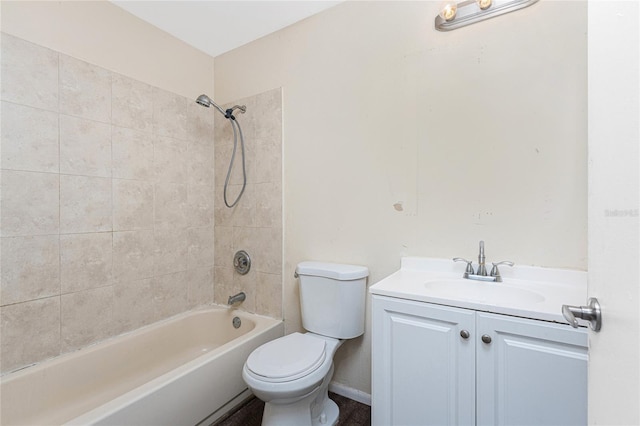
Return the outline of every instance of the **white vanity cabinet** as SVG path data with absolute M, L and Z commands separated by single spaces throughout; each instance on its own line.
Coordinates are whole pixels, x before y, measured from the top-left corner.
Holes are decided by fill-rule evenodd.
M 585 328 L 574 329 L 567 325 L 378 295 L 374 294 L 372 308 L 373 327 L 372 342 L 372 424 L 379 426 L 440 425 L 587 425 L 587 333 Z

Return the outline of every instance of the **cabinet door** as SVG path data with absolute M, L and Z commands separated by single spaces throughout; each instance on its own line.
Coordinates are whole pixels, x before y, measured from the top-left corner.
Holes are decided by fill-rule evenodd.
M 587 352 L 588 338 L 586 329 L 575 329 L 564 325 L 478 312 L 476 325 L 477 331 L 477 425 L 587 425 Z M 491 340 L 490 344 L 483 342 L 481 335 L 487 335 Z
M 381 426 L 438 425 L 471 425 L 475 423 L 475 315 L 474 311 L 415 302 L 378 296 L 373 296 L 372 369 L 372 424 Z M 469 332 L 469 338 L 461 338 L 461 330 Z

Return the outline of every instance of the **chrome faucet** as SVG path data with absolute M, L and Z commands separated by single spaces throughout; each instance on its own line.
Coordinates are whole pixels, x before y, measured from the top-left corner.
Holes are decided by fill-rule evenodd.
M 237 294 L 232 296 L 229 296 L 228 301 L 228 305 L 233 305 L 237 303 L 240 303 L 246 300 L 246 294 L 243 292 L 241 292 Z
M 478 267 L 477 271 L 477 275 L 483 276 L 487 276 L 487 272 L 485 264 L 484 243 L 483 239 L 479 243 Z
M 467 265 L 462 278 L 483 281 L 498 282 L 502 282 L 502 278 L 499 271 L 498 266 L 504 264 L 512 267 L 515 263 L 508 261 L 503 261 L 495 263 L 492 262 L 493 267 L 488 275 L 487 272 L 485 263 L 486 259 L 484 249 L 484 241 L 480 240 L 479 244 L 478 267 L 475 272 L 471 261 L 459 257 L 453 258 L 453 262 L 464 261 Z

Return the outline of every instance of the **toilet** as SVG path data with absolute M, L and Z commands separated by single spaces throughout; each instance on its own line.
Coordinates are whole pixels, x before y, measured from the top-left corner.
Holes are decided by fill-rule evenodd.
M 265 402 L 262 426 L 304 426 L 333 425 L 337 423 L 339 410 L 336 404 L 328 398 L 328 387 L 334 371 L 333 356 L 345 339 L 351 339 L 364 334 L 367 267 L 361 266 L 308 261 L 297 264 L 296 275 L 300 281 L 300 296 L 302 324 L 307 333 L 293 333 L 267 343 L 254 350 L 249 356 L 243 367 L 242 377 L 255 396 Z

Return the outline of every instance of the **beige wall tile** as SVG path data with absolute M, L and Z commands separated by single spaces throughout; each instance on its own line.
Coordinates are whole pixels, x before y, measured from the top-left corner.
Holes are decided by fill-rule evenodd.
M 282 182 L 282 147 L 281 140 L 271 139 L 265 139 L 263 140 L 259 140 L 255 145 L 255 156 L 260 161 L 256 161 L 254 166 L 255 180 L 256 183 Z
M 112 230 L 112 183 L 110 178 L 78 176 L 60 175 L 60 233 L 71 233 L 102 232 Z
M 60 253 L 58 235 L 53 235 L 44 236 L 22 237 L 2 238 L 1 245 L 2 254 L 1 261 L 2 266 L 0 295 L 1 303 L 5 305 L 57 295 L 60 293 L 60 266 L 59 259 Z
M 108 177 L 112 176 L 111 128 L 109 124 L 60 114 L 60 173 L 78 175 Z
M 199 105 L 194 101 L 187 100 L 187 139 L 199 143 L 204 143 L 208 145 L 213 145 L 214 137 L 214 114 L 219 113 L 211 108 L 206 108 Z
M 214 269 L 211 267 L 207 268 L 202 268 L 192 269 L 187 272 L 188 292 L 188 302 L 189 308 L 193 308 L 206 305 L 213 303 L 214 287 Z
M 282 88 L 276 89 L 256 95 L 256 100 L 255 125 L 255 138 L 260 139 L 267 138 L 277 140 L 282 140 Z
M 215 266 L 232 266 L 233 264 L 234 247 L 233 240 L 233 227 L 219 226 L 215 226 L 214 231 L 215 238 L 214 241 L 214 262 Z
M 156 136 L 154 139 L 154 159 L 155 181 L 159 182 L 182 183 L 187 183 L 187 160 L 188 156 L 187 149 L 187 141 L 173 138 Z
M 187 99 L 181 96 L 157 88 L 153 88 L 153 125 L 154 133 L 160 136 L 175 138 L 185 140 L 187 133 Z
M 278 274 L 273 274 L 257 273 L 256 294 L 256 313 L 269 316 L 275 318 L 282 318 L 282 275 Z
M 256 228 L 253 230 L 256 249 L 256 269 L 260 272 L 275 274 L 282 274 L 282 228 Z
M 262 241 L 266 235 L 260 228 L 237 227 L 233 227 L 233 246 L 231 260 L 233 259 L 233 254 L 239 250 L 243 250 L 247 252 L 251 258 L 252 261 L 251 270 L 259 270 L 264 272 L 264 266 L 260 264 L 264 261 L 263 254 L 259 252 Z
M 214 203 L 215 225 L 245 227 L 251 227 L 255 226 L 255 216 L 256 204 L 254 196 L 254 185 L 247 183 L 241 198 L 232 208 L 228 208 L 224 202 L 224 186 L 216 186 L 216 197 Z M 229 185 L 227 189 L 227 202 L 232 205 L 238 198 L 238 196 L 242 190 L 242 185 Z
M 143 326 L 152 323 L 155 319 L 153 300 L 153 279 L 144 279 L 140 280 L 119 282 L 114 285 L 114 334 L 120 334 Z
M 113 286 L 110 286 L 61 295 L 61 352 L 68 352 L 111 336 L 113 332 L 113 319 L 114 291 Z
M 2 356 L 9 360 L 10 368 L 73 350 L 188 309 L 212 303 L 214 290 L 214 111 L 197 106 L 194 101 L 73 58 L 3 35 L 2 50 L 15 56 L 2 55 L 2 116 L 2 193 L 1 218 L 2 280 L 0 288 L 2 328 Z M 40 318 L 35 306 L 46 300 Z M 15 319 L 23 316 L 27 326 Z M 18 349 L 7 349 L 6 342 Z
M 188 214 L 188 225 L 191 227 L 200 227 L 213 225 L 214 221 L 214 207 L 215 187 L 208 185 L 198 185 L 188 184 L 187 188 Z
M 160 320 L 187 310 L 188 304 L 188 294 L 187 275 L 186 271 L 155 277 L 154 282 L 153 294 L 155 314 L 156 320 Z
M 187 198 L 187 188 L 185 184 L 159 183 L 154 186 L 154 222 L 156 228 L 164 228 L 185 229 L 187 224 L 187 211 L 188 207 Z
M 233 279 L 234 271 L 232 266 L 214 266 L 214 303 L 222 305 L 227 305 L 228 297 L 234 294 Z
M 155 276 L 187 270 L 188 244 L 188 231 L 185 229 L 176 229 L 166 228 L 164 229 L 156 229 L 154 232 L 154 242 Z
M 255 225 L 259 227 L 276 227 L 280 228 L 282 225 L 282 195 L 281 184 L 279 181 L 272 183 L 263 183 L 255 185 L 256 210 L 255 213 Z
M 113 231 L 120 231 L 146 229 L 153 229 L 153 187 L 152 183 L 143 181 L 113 179 Z
M 51 50 L 23 40 L 19 38 L 3 33 L 1 39 L 1 73 L 2 77 L 1 96 L 3 100 L 53 111 L 58 111 L 58 53 Z
M 1 232 L 3 237 L 11 236 L 28 235 L 57 234 L 59 230 L 59 176 L 56 174 L 2 170 Z
M 251 268 L 259 272 L 263 272 L 271 274 L 282 274 L 282 232 L 281 228 L 249 228 L 233 227 L 233 250 L 244 250 L 248 252 L 252 259 Z
M 5 102 L 2 102 L 2 124 L 1 128 L 2 148 L 2 169 L 8 169 L 57 173 L 59 170 L 58 113 Z
M 113 74 L 112 81 L 112 123 L 117 126 L 133 129 L 145 132 L 151 132 L 153 120 L 153 87 L 144 83 L 119 74 Z
M 215 186 L 214 193 L 214 224 L 217 226 L 222 226 L 229 227 L 233 225 L 233 216 L 234 210 L 226 207 L 224 201 L 223 195 L 224 187 L 222 186 Z M 229 196 L 230 200 L 228 201 L 233 202 L 235 198 L 231 198 L 236 192 L 233 193 L 229 192 L 231 195 Z
M 214 148 L 214 161 L 215 165 L 213 173 L 216 185 L 223 185 L 226 179 L 230 164 L 233 158 L 233 164 L 229 178 L 229 184 L 242 184 L 243 180 L 242 157 L 242 145 L 238 136 L 235 158 L 233 155 L 233 140 L 228 144 L 216 144 Z M 254 183 L 256 180 L 254 169 L 254 165 L 256 154 L 254 146 L 255 142 L 245 136 L 245 171 L 248 183 Z M 205 168 L 205 163 L 201 167 Z
M 231 209 L 231 223 L 237 227 L 252 227 L 256 226 L 255 217 L 256 211 L 255 184 L 247 184 L 238 203 Z M 227 193 L 227 201 L 231 204 L 236 200 L 242 189 L 242 185 L 229 185 Z M 220 205 L 224 208 L 228 208 L 224 205 L 224 201 L 220 202 L 216 202 L 215 207 Z
M 149 230 L 142 230 L 138 231 L 113 232 L 113 271 L 114 279 L 120 281 L 129 281 L 152 277 L 154 269 L 154 238 L 153 231 Z
M 0 371 L 5 372 L 58 355 L 60 351 L 60 297 L 52 297 L 3 307 L 0 312 L 1 333 L 2 339 L 0 344 L 1 360 Z
M 214 181 L 217 186 L 222 186 L 225 182 L 233 147 L 231 144 L 215 144 L 214 149 Z
M 205 185 L 214 185 L 215 181 L 214 162 L 214 147 L 212 143 L 203 143 L 196 141 L 188 141 L 188 154 L 187 158 L 188 166 L 188 181 L 190 184 Z M 223 179 L 220 184 L 224 183 Z M 239 160 L 239 152 L 237 157 Z
M 229 121 L 220 114 L 215 113 L 214 116 L 214 141 L 215 145 L 228 145 L 233 143 L 233 130 Z M 245 133 L 245 119 L 242 122 L 243 133 Z
M 60 288 L 62 294 L 112 285 L 112 233 L 90 233 L 88 234 L 60 235 Z
M 112 168 L 113 178 L 144 180 L 152 180 L 154 176 L 153 160 L 154 156 L 153 137 L 150 133 L 114 126 L 112 128 Z
M 198 228 L 188 228 L 188 256 L 187 267 L 190 269 L 205 267 L 214 267 L 214 226 Z
M 256 312 L 256 292 L 257 276 L 258 272 L 252 267 L 250 271 L 245 275 L 241 275 L 233 270 L 233 279 L 230 293 L 225 296 L 227 297 L 243 291 L 246 295 L 246 299 L 238 307 L 239 309 L 254 313 Z
M 109 123 L 111 119 L 111 72 L 83 61 L 64 55 L 60 55 L 60 113 L 91 119 L 105 123 Z

